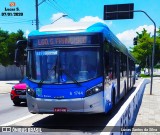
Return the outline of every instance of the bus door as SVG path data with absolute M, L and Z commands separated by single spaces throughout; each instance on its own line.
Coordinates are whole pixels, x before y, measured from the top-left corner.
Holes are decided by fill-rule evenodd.
M 131 68 L 131 61 L 129 57 L 128 59 L 128 91 L 131 87 L 131 82 L 132 76 L 131 78 L 132 73 Z
M 117 49 L 116 51 L 116 69 L 117 73 L 116 71 L 117 75 L 117 98 L 119 101 L 120 95 L 120 53 Z M 118 102 L 118 101 L 117 100 L 117 102 Z

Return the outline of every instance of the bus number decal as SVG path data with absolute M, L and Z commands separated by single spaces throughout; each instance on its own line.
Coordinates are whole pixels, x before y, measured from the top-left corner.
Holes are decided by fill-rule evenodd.
M 83 91 L 74 91 L 74 95 L 83 95 Z
M 83 95 L 83 91 L 73 91 L 75 92 L 70 92 L 70 96 L 75 95 L 73 96 Z

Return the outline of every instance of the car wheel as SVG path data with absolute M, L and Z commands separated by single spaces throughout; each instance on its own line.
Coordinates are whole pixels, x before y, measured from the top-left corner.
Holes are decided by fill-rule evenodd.
M 13 102 L 15 106 L 19 106 L 20 105 L 20 101 L 13 101 Z

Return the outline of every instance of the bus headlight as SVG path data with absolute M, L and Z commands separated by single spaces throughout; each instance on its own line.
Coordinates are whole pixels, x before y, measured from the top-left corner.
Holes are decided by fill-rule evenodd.
M 103 89 L 102 84 L 102 83 L 86 91 L 86 97 L 90 96 L 99 92 L 102 91 L 102 87 Z
M 28 87 L 27 90 L 27 92 L 30 96 L 35 97 L 36 97 L 36 93 L 33 89 Z

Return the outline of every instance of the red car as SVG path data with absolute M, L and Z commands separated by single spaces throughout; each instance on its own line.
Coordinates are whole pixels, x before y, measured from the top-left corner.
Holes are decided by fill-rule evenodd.
M 26 91 L 27 85 L 24 83 L 19 83 L 15 85 L 12 87 L 12 89 L 10 93 L 11 99 L 16 106 L 20 105 L 21 102 L 26 102 Z

